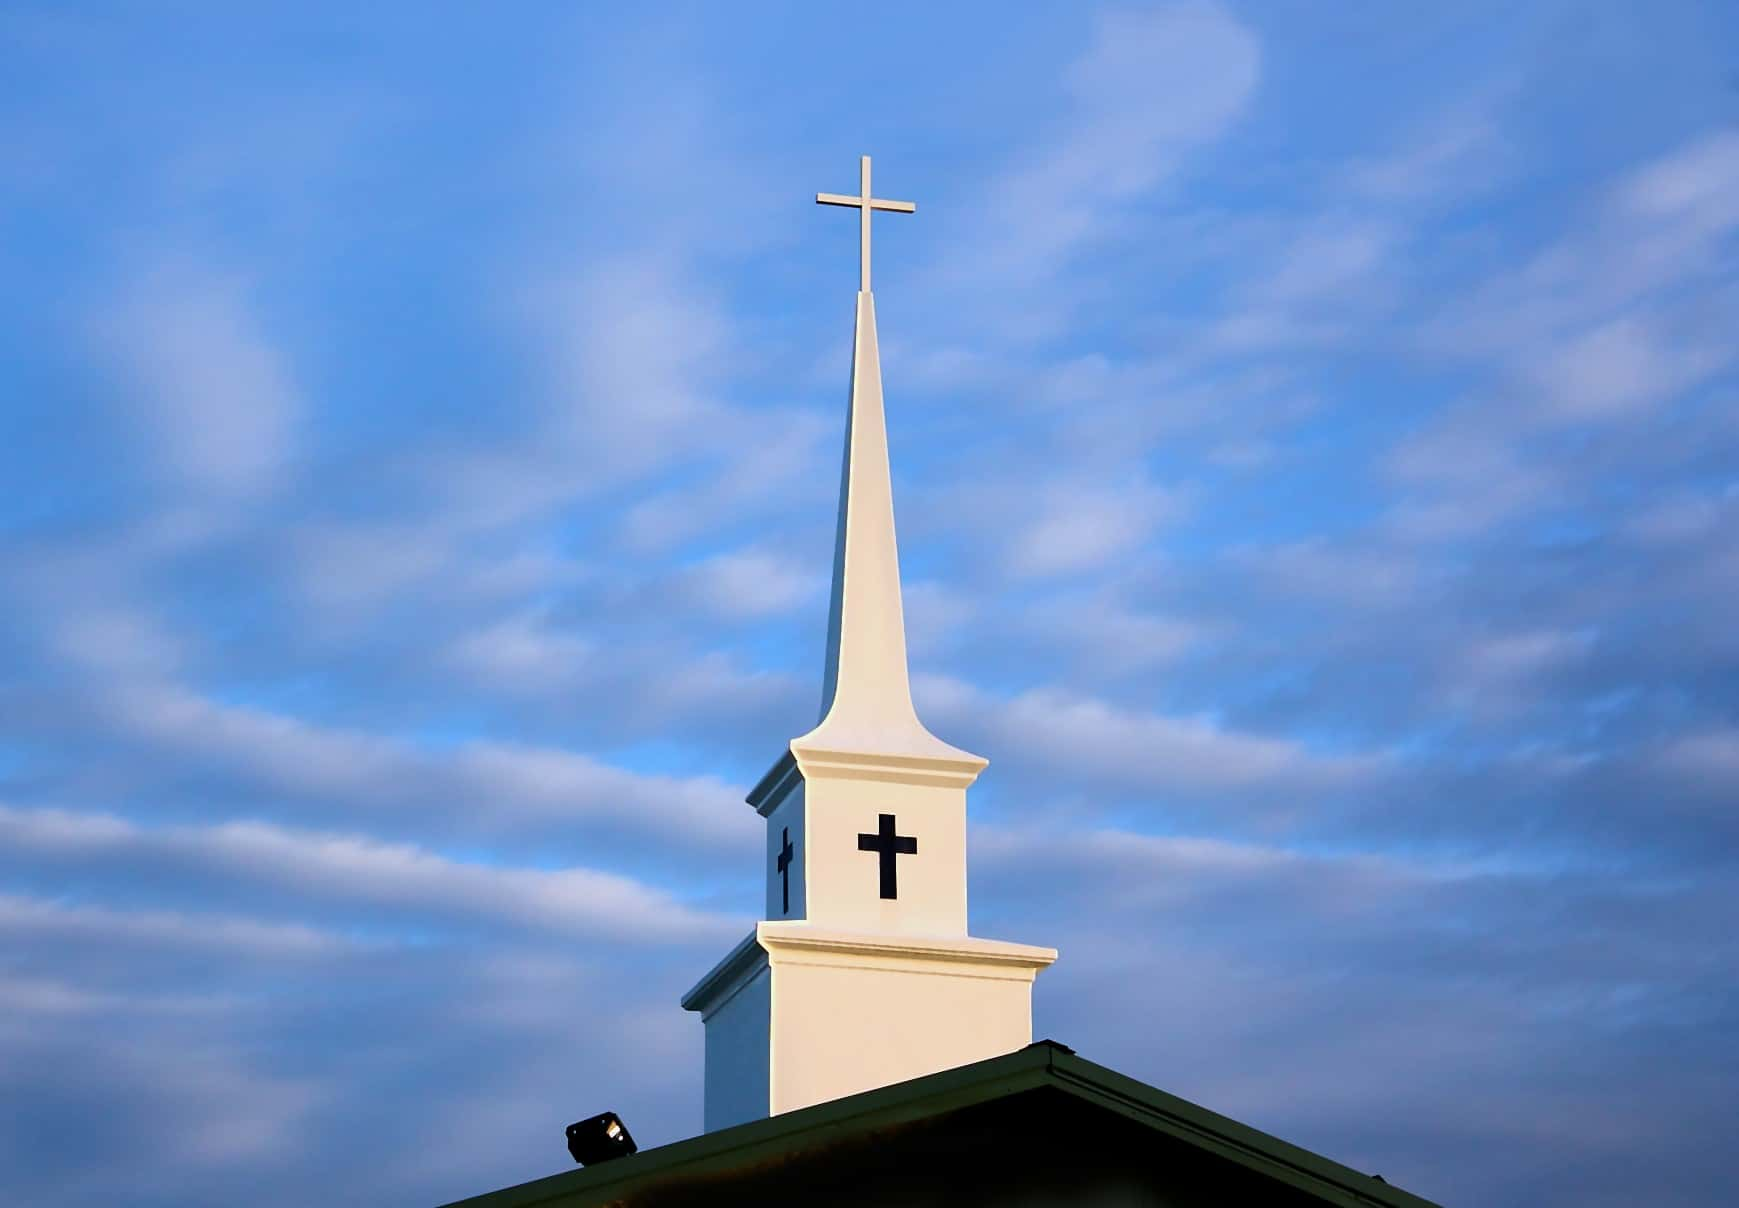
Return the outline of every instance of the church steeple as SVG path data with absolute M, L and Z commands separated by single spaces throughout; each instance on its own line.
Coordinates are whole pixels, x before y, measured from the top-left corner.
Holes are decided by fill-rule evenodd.
M 966 792 L 987 761 L 935 738 L 919 720 L 911 701 L 870 261 L 871 211 L 913 212 L 915 205 L 872 198 L 869 157 L 862 158 L 859 196 L 817 194 L 818 203 L 860 208 L 860 279 L 820 723 L 795 740 L 747 798 L 766 821 L 766 920 L 683 998 L 684 1007 L 701 1013 L 707 1027 L 706 1126 L 710 1130 L 1009 1052 L 1031 1041 L 1030 989 L 1035 975 L 1057 957 L 1053 949 L 972 938 L 967 933 Z

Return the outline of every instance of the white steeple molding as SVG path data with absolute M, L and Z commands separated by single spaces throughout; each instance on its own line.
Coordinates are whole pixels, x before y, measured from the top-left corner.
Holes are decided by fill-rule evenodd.
M 872 210 L 913 211 L 911 203 L 874 200 L 865 156 L 859 196 L 818 194 L 820 203 L 860 207 L 862 257 L 820 722 L 794 741 L 747 797 L 766 822 L 766 919 L 684 997 L 683 1008 L 701 1013 L 706 1029 L 706 1127 L 708 1131 L 1011 1052 L 1031 1041 L 1031 988 L 1037 973 L 1056 959 L 1055 949 L 979 939 L 967 934 L 966 794 L 987 761 L 942 741 L 924 728 L 911 701 L 874 301 L 869 289 L 869 221 Z

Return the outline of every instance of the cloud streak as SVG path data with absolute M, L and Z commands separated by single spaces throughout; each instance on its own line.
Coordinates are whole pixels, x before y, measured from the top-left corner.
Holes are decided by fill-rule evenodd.
M 141 826 L 116 816 L 0 807 L 0 826 L 14 852 L 44 860 L 95 861 L 135 867 L 155 865 L 170 873 L 191 873 L 242 886 L 268 885 L 311 897 L 458 920 L 490 920 L 609 942 L 723 940 L 737 930 L 735 922 L 692 910 L 664 892 L 622 876 L 581 868 L 550 870 L 458 862 L 413 844 L 385 843 L 354 835 L 294 830 L 257 822 L 238 821 L 209 826 Z

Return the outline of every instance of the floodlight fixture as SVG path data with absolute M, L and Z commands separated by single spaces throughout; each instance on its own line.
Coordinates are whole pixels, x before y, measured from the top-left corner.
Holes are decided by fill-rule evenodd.
M 570 1154 L 577 1163 L 587 1166 L 637 1153 L 637 1146 L 619 1116 L 615 1112 L 607 1111 L 598 1115 L 569 1125 L 566 1130 L 567 1143 Z

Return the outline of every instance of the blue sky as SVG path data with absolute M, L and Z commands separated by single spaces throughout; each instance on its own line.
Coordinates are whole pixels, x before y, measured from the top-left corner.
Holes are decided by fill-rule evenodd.
M 1114 7 L 890 4 L 831 6 L 520 6 L 8 6 L 0 16 L 0 608 L 0 1199 L 31 1204 L 428 1203 L 562 1169 L 564 1124 L 610 1106 L 649 1144 L 699 1130 L 701 1028 L 676 999 L 749 925 L 759 905 L 758 821 L 740 795 L 815 716 L 855 279 L 855 222 L 811 197 L 855 188 L 856 156 L 874 154 L 878 194 L 918 201 L 916 216 L 878 219 L 876 279 L 917 704 L 933 731 L 992 760 L 972 796 L 973 930 L 1062 950 L 1036 989 L 1037 1029 L 1108 1065 L 1451 1204 L 1705 1204 L 1730 1183 L 1716 1144 L 1737 1108 L 1739 798 L 1739 348 L 1739 19 L 1720 3 Z

